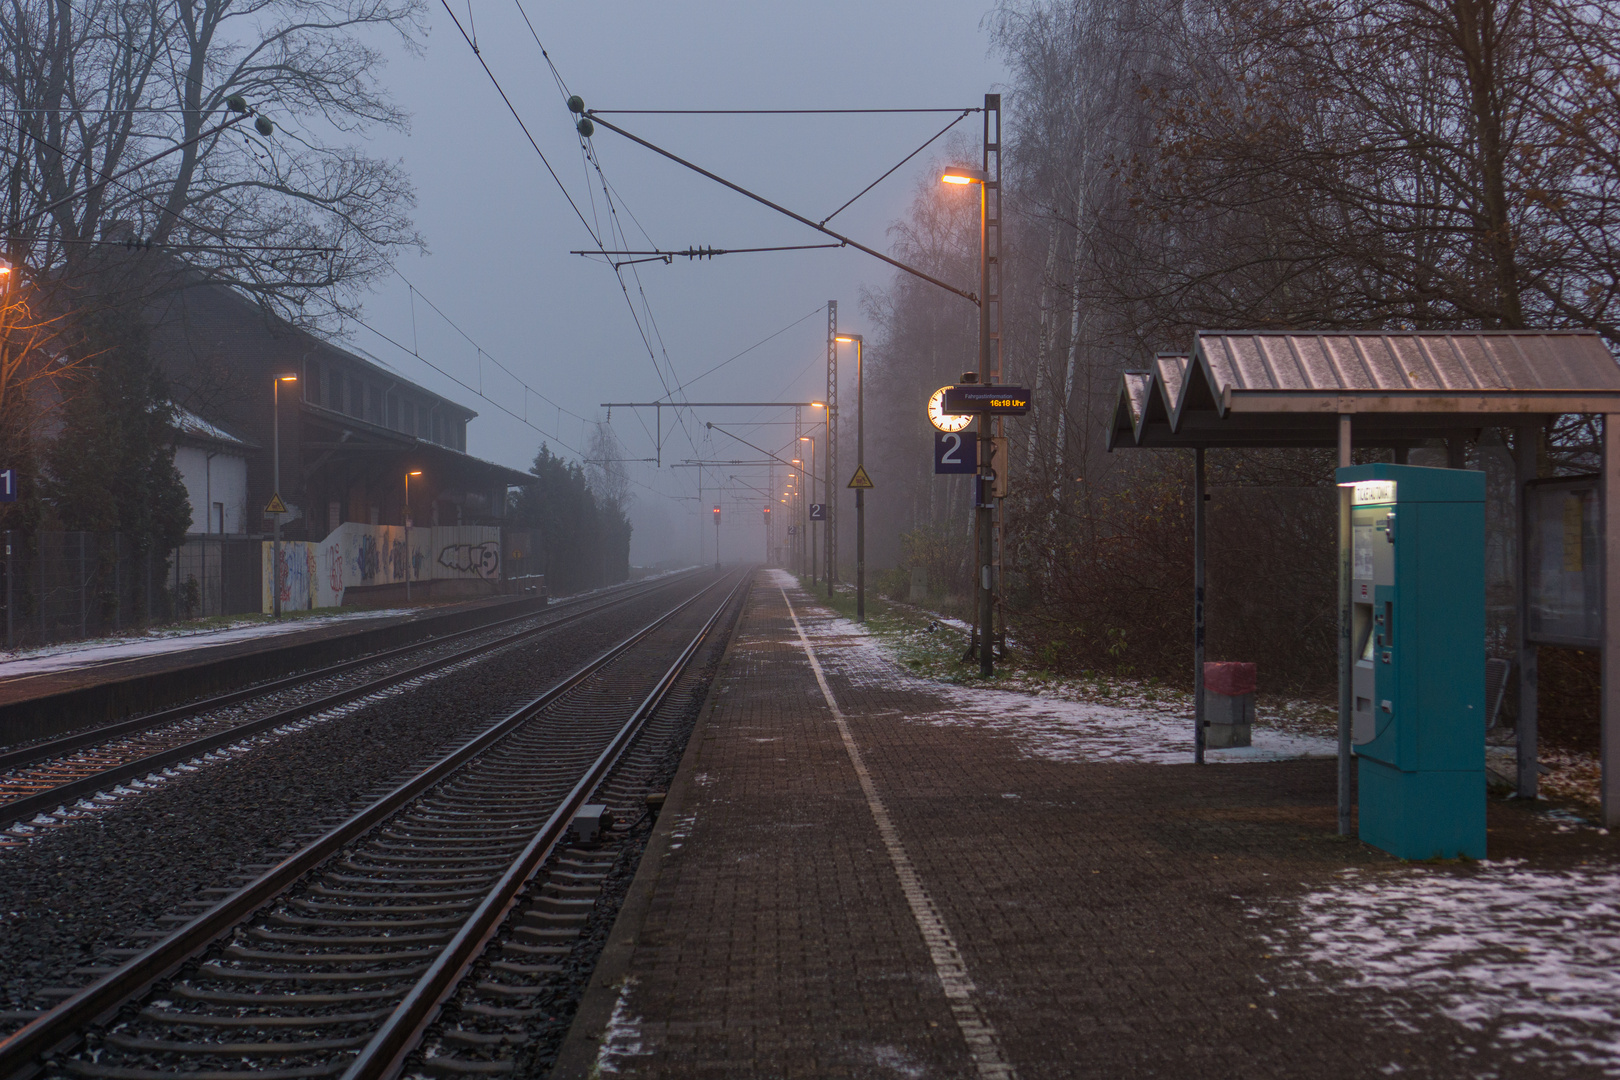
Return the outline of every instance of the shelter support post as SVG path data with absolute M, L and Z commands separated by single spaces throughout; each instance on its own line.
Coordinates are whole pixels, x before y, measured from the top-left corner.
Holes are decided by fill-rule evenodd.
M 1466 433 L 1460 432 L 1449 433 L 1446 439 L 1447 468 L 1454 469 L 1465 469 L 1467 465 L 1467 447 L 1468 441 Z
M 1338 834 L 1351 834 L 1351 764 L 1352 680 L 1350 588 L 1351 572 L 1351 499 L 1350 488 L 1337 488 L 1339 497 L 1339 669 L 1339 702 L 1337 764 L 1337 800 Z M 1351 414 L 1340 414 L 1338 418 L 1338 463 L 1341 468 L 1351 465 Z
M 1620 525 L 1612 524 L 1620 515 L 1616 510 L 1620 505 L 1620 412 L 1604 415 L 1602 464 L 1603 510 L 1603 554 L 1602 583 L 1604 607 L 1601 683 L 1601 751 L 1602 761 L 1601 802 L 1603 822 L 1606 828 L 1620 827 Z
M 1193 502 L 1194 554 L 1194 675 L 1195 763 L 1204 764 L 1206 738 L 1206 697 L 1204 671 L 1205 653 L 1205 605 L 1206 529 L 1205 507 L 1206 491 L 1205 448 L 1195 448 L 1195 468 Z
M 1517 793 L 1519 797 L 1533 799 L 1537 796 L 1539 773 L 1538 748 L 1538 647 L 1529 641 L 1529 577 L 1527 484 L 1537 476 L 1542 426 L 1525 424 L 1517 428 L 1515 444 L 1516 485 L 1515 492 L 1518 523 L 1518 545 L 1519 563 L 1517 607 L 1519 635 L 1517 662 L 1519 681 L 1516 732 Z

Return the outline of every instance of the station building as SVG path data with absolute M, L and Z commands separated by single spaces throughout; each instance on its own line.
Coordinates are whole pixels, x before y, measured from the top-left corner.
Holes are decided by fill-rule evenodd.
M 467 426 L 477 413 L 407 379 L 378 361 L 340 347 L 275 315 L 229 286 L 192 271 L 150 304 L 154 352 L 166 372 L 179 413 L 176 462 L 193 497 L 193 533 L 262 535 L 273 526 L 263 511 L 273 492 L 279 415 L 280 495 L 289 512 L 281 519 L 283 539 L 319 541 L 346 522 L 376 525 L 405 525 L 406 475 L 410 473 L 411 520 L 417 525 L 503 525 L 509 487 L 532 481 L 531 475 L 466 453 Z M 197 474 L 211 452 L 241 460 L 241 515 L 198 503 L 209 478 Z

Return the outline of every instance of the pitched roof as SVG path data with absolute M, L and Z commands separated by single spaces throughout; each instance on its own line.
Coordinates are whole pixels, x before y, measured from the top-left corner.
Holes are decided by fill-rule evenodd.
M 223 428 L 178 405 L 170 402 L 173 415 L 172 427 L 179 436 L 202 442 L 243 450 L 256 449 L 257 445 L 232 434 Z
M 1150 371 L 1124 373 L 1108 446 L 1247 446 L 1334 445 L 1338 414 L 1354 414 L 1355 441 L 1373 445 L 1414 442 L 1464 429 L 1517 422 L 1557 413 L 1620 411 L 1620 366 L 1601 336 L 1589 330 L 1548 331 L 1408 332 L 1317 332 L 1211 331 L 1196 333 L 1190 358 L 1161 354 Z

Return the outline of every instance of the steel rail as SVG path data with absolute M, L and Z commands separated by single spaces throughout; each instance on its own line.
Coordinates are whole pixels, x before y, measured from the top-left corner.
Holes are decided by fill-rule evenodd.
M 300 684 L 338 675 L 356 668 L 393 659 L 410 652 L 541 616 L 563 608 L 570 608 L 598 597 L 594 595 L 561 600 L 538 611 L 493 621 L 465 630 L 423 639 L 311 671 L 299 672 L 208 698 L 129 718 L 55 739 L 0 753 L 0 772 L 32 764 L 145 728 L 181 720 L 198 713 L 224 707 Z M 636 594 L 645 594 L 661 586 L 655 585 Z M 615 590 L 627 594 L 631 590 Z
M 41 1057 L 69 1050 L 82 1039 L 85 1028 L 117 1010 L 279 896 L 308 873 L 465 765 L 719 586 L 723 581 L 711 584 L 614 645 L 551 688 L 355 814 L 134 957 L 0 1041 L 0 1077 L 24 1079 L 41 1071 Z
M 585 608 L 492 642 L 484 642 L 442 657 L 255 719 L 51 788 L 0 805 L 0 824 L 21 821 L 112 786 L 188 760 L 298 719 L 348 703 L 443 668 L 475 658 L 479 655 L 551 631 L 607 609 L 647 595 L 656 589 L 619 594 L 602 603 Z M 671 578 L 671 583 L 685 578 Z
M 627 750 L 652 712 L 661 704 L 687 665 L 751 578 L 745 575 L 724 599 L 714 613 L 578 781 L 392 1013 L 382 1027 L 343 1073 L 342 1080 L 385 1080 L 398 1074 L 443 1005 L 499 930 L 527 884 L 545 863 L 576 813 Z

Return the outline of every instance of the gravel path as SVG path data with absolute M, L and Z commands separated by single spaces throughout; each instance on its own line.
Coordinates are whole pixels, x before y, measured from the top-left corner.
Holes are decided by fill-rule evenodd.
M 712 579 L 711 575 L 629 603 L 503 652 L 499 662 L 450 673 L 416 690 L 285 736 L 266 746 L 199 770 L 21 847 L 0 851 L 0 1012 L 47 1007 L 61 996 L 40 993 L 50 988 L 81 985 L 91 978 L 73 971 L 89 963 L 113 963 L 112 949 L 142 946 L 184 902 L 205 899 L 205 889 L 227 886 L 246 866 L 274 861 L 348 812 L 357 801 L 385 789 L 475 730 L 523 703 L 621 637 Z M 23 1020 L 14 1016 L 0 1022 L 0 1031 L 14 1030 Z

